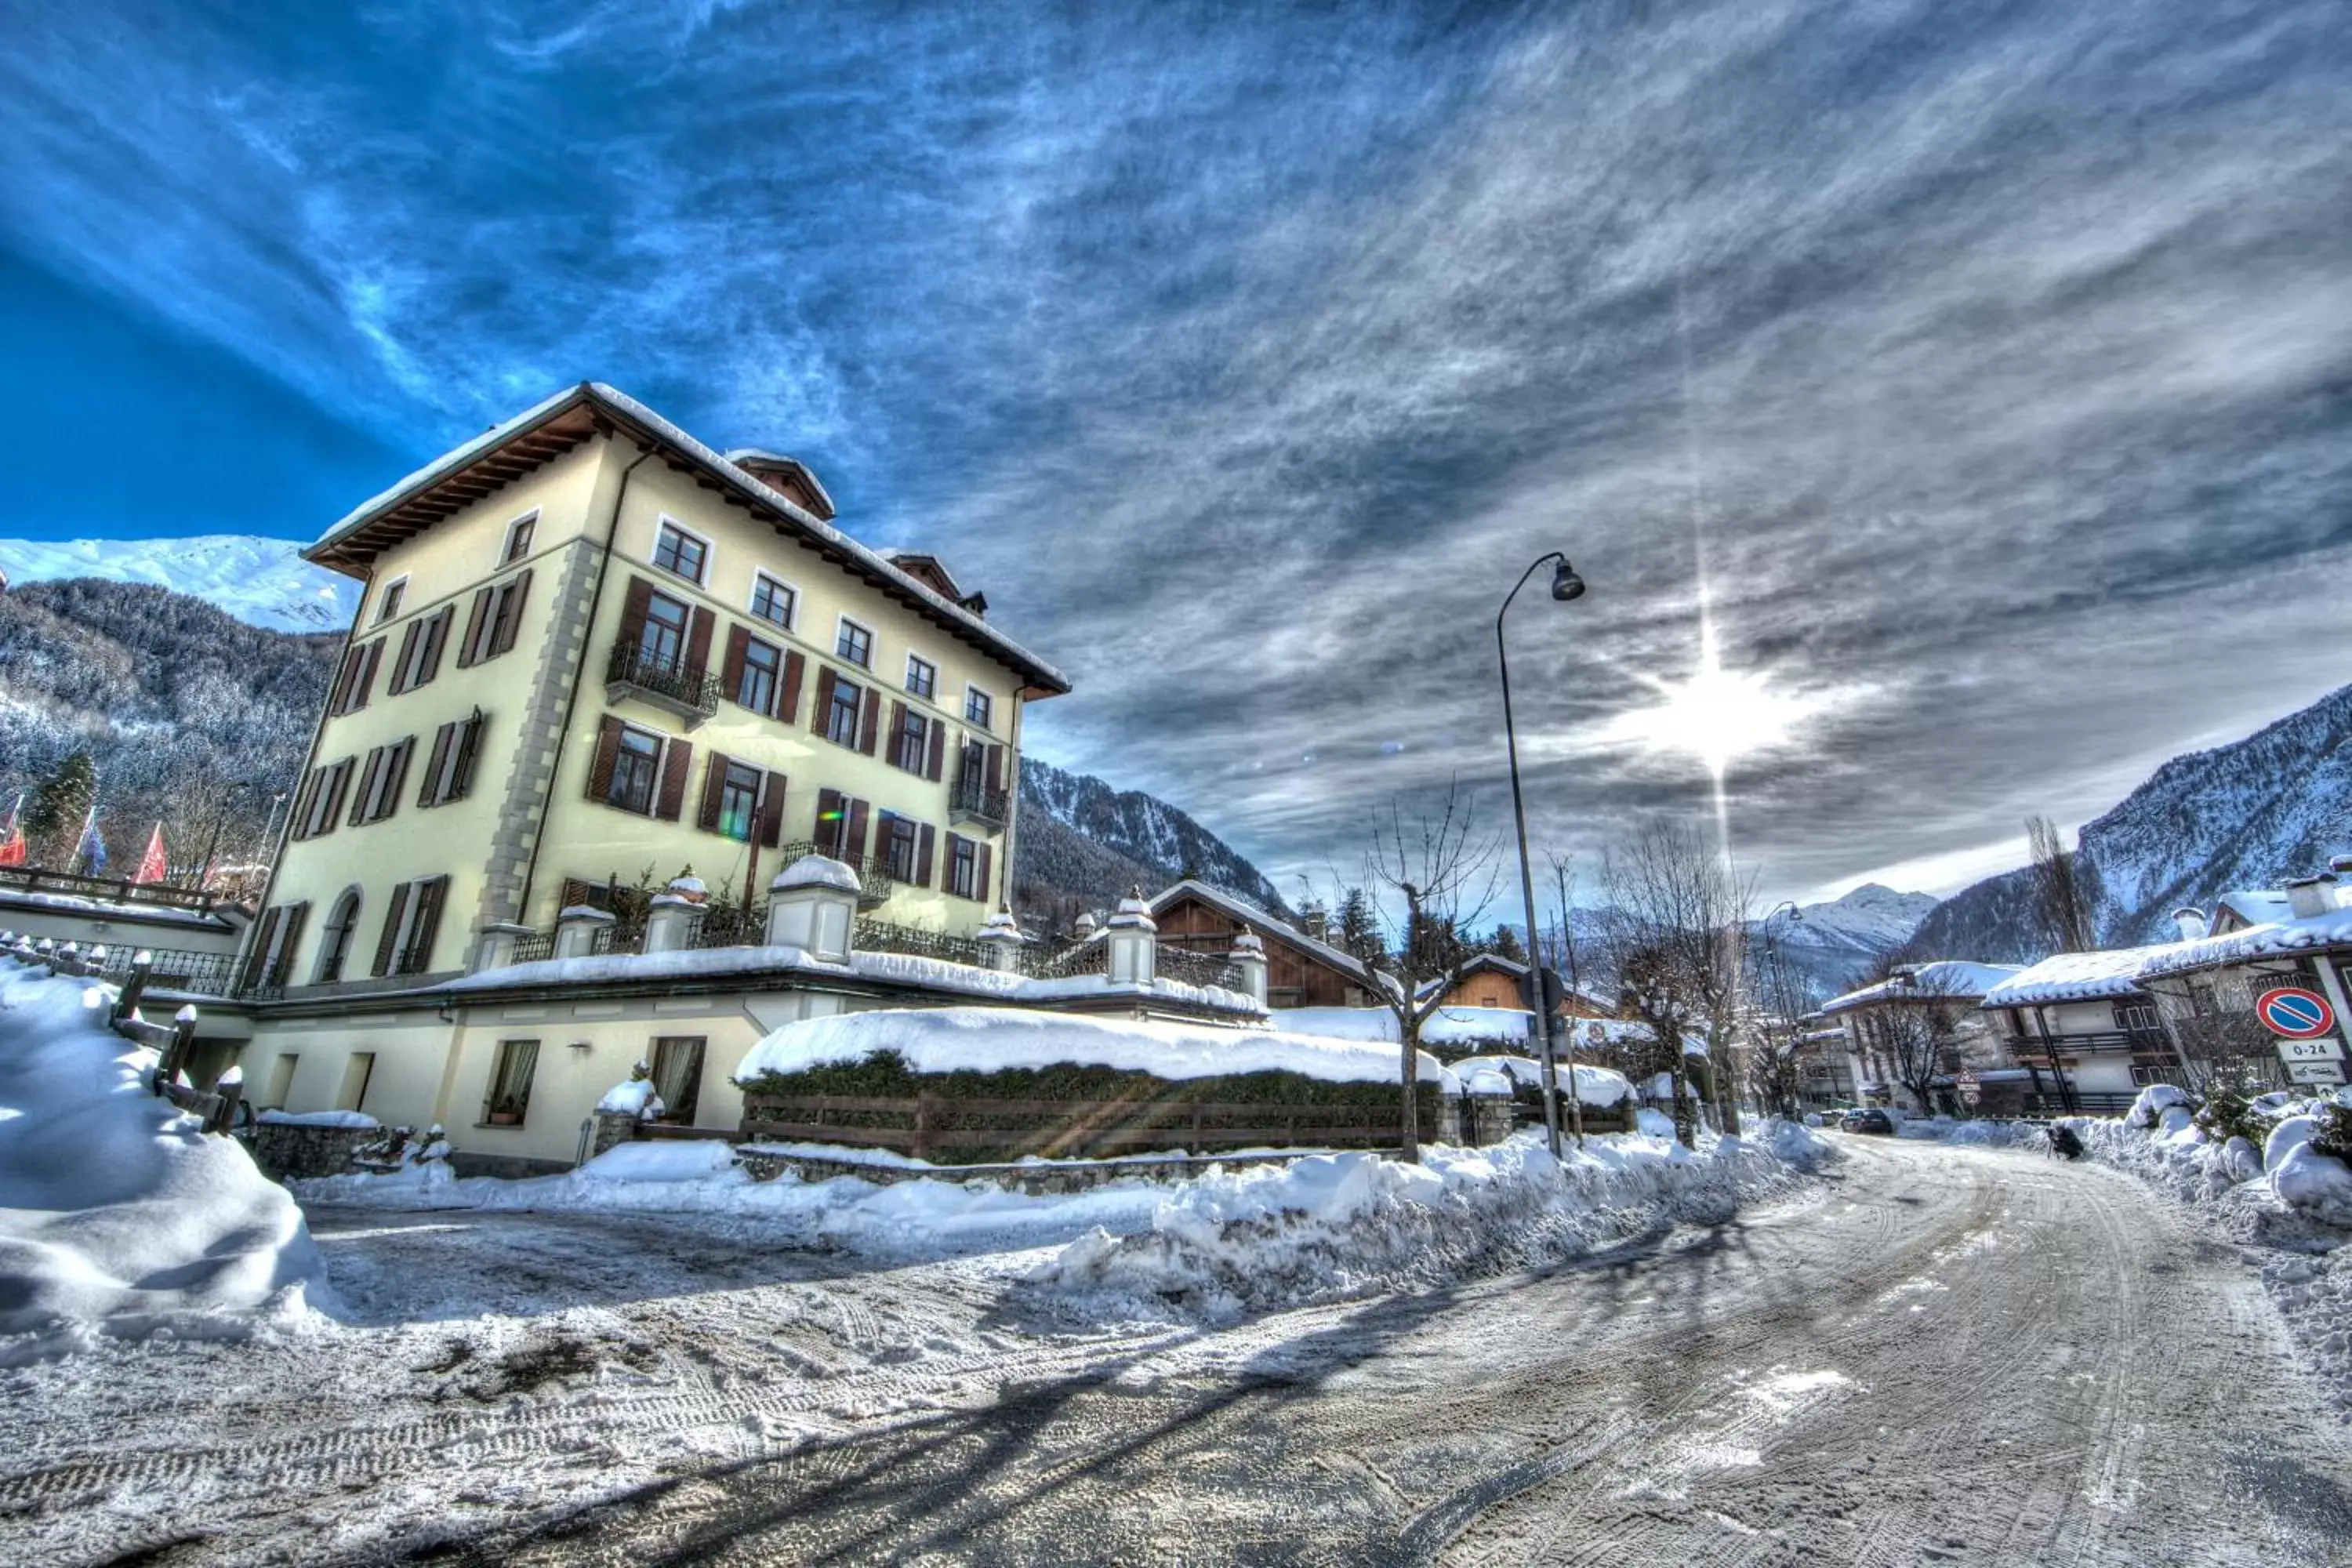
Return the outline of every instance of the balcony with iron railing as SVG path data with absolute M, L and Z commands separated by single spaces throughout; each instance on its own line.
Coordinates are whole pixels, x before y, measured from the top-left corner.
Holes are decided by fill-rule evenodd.
M 606 700 L 614 704 L 631 698 L 682 718 L 689 730 L 716 714 L 720 696 L 720 681 L 680 658 L 663 658 L 647 652 L 638 642 L 624 639 L 614 644 L 607 660 Z
M 950 799 L 949 818 L 950 826 L 977 826 L 992 832 L 1001 831 L 1006 824 L 1009 811 L 1008 791 L 992 786 L 983 772 L 969 767 L 960 768 Z
M 2162 1030 L 2130 1030 L 2112 1029 L 2052 1033 L 2048 1035 L 2029 1034 L 2011 1037 L 2007 1044 L 2021 1061 L 2027 1058 L 2045 1061 L 2053 1050 L 2061 1058 L 2088 1054 L 2131 1053 L 2171 1055 L 2173 1047 Z

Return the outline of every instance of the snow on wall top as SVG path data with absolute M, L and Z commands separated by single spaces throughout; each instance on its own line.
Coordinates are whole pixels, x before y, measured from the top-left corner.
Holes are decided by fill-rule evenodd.
M 1621 1103 L 1633 1093 L 1631 1081 L 1622 1074 L 1608 1068 L 1579 1063 L 1575 1066 L 1574 1079 L 1577 1098 L 1585 1105 L 1604 1108 Z M 1453 1064 L 1453 1071 L 1465 1078 L 1482 1068 L 1503 1074 L 1517 1086 L 1539 1089 L 1542 1083 L 1541 1065 L 1536 1059 L 1520 1055 L 1493 1054 L 1468 1057 Z M 1558 1068 L 1565 1079 L 1566 1068 L 1563 1063 Z
M 1832 1013 L 1883 1001 L 1979 1000 L 1992 987 L 2021 973 L 2024 966 L 1946 960 L 1918 965 L 1910 970 L 1910 983 L 1891 979 L 1845 994 L 1823 1004 L 1820 1011 Z
M 1395 1014 L 1385 1006 L 1361 1007 L 1323 1006 L 1272 1010 L 1269 1016 L 1276 1027 L 1295 1032 L 1345 1039 L 1397 1043 L 1401 1037 Z M 1528 1038 L 1530 1015 L 1523 1009 L 1447 1007 L 1432 1014 L 1423 1024 L 1421 1037 L 1424 1043 L 1443 1046 L 1503 1041 L 1523 1041 Z
M 744 1058 L 734 1077 L 747 1086 L 768 1073 L 791 1074 L 825 1064 L 858 1061 L 885 1050 L 897 1051 L 915 1072 L 989 1071 L 1079 1064 L 1147 1072 L 1171 1080 L 1281 1069 L 1332 1082 L 1398 1082 L 1402 1065 L 1392 1051 L 1380 1046 L 1320 1037 L 1002 1008 L 954 1007 L 871 1011 L 804 1020 L 783 1026 L 767 1036 Z M 1451 1078 L 1434 1058 L 1422 1053 L 1418 1070 L 1423 1078 L 1450 1085 Z
M 856 872 L 846 864 L 837 859 L 813 853 L 802 857 L 782 870 L 771 880 L 771 890 L 797 889 L 803 887 L 825 887 L 854 893 L 861 891 L 861 884 Z

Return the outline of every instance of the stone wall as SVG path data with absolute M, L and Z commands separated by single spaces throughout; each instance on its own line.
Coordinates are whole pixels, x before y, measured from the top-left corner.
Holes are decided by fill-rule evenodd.
M 254 1161 L 265 1174 L 278 1181 L 313 1178 L 345 1173 L 354 1149 L 384 1136 L 381 1128 L 318 1126 L 264 1121 L 255 1126 L 250 1148 Z

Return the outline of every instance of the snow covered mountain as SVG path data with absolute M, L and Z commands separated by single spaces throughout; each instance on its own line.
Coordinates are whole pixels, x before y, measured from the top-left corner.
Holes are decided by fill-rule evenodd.
M 1768 922 L 1750 922 L 1750 931 L 1777 942 L 1787 963 L 1804 978 L 1818 999 L 1847 990 L 1860 972 L 1878 958 L 1906 943 L 1938 902 L 1930 894 L 1901 892 L 1872 882 L 1851 890 L 1837 900 L 1801 906 L 1800 921 L 1783 917 Z
M 2172 759 L 2113 809 L 2081 829 L 2079 864 L 2094 885 L 2100 941 L 2112 946 L 2169 940 L 2171 910 L 2185 904 L 2209 910 L 2217 896 L 2233 889 L 2278 885 L 2282 879 L 2323 868 L 2328 855 L 2352 849 L 2352 685 L 2239 742 Z M 2034 922 L 2028 872 L 2022 868 L 1985 879 L 1949 899 L 1922 922 L 1916 941 L 1935 955 L 2013 962 L 2041 957 L 2046 948 Z
M 0 541 L 0 572 L 10 584 L 83 578 L 160 585 L 205 601 L 247 625 L 291 633 L 343 632 L 351 626 L 362 584 L 302 561 L 299 542 L 238 534 L 137 541 L 89 540 L 69 542 Z
M 1091 904 L 1113 900 L 1139 881 L 1147 893 L 1188 872 L 1278 914 L 1285 908 L 1276 889 L 1255 866 L 1180 809 L 1139 791 L 1118 791 L 1093 775 L 1067 773 L 1034 758 L 1021 762 L 1021 822 L 1014 876 L 1017 884 L 1027 884 L 1034 901 L 1060 892 Z

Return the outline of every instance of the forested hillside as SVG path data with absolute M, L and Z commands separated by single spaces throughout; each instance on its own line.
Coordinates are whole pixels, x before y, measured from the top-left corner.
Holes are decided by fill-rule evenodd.
M 34 795 L 74 752 L 88 751 L 96 769 L 100 829 L 117 871 L 135 866 L 152 824 L 162 820 L 175 864 L 199 858 L 216 819 L 224 823 L 222 858 L 232 860 L 259 853 L 273 796 L 292 787 L 299 774 L 343 637 L 338 634 L 289 635 L 247 626 L 201 600 L 150 585 L 79 579 L 19 584 L 0 595 L 0 812 L 22 791 Z
M 1255 867 L 1184 812 L 1140 791 L 1118 791 L 1095 776 L 1067 773 L 1034 759 L 1024 759 L 1021 771 L 1021 814 L 1014 874 L 1015 900 L 1025 910 L 1047 910 L 1061 905 L 1101 910 L 1139 883 L 1148 893 L 1188 873 L 1279 914 L 1286 910 L 1280 894 Z

